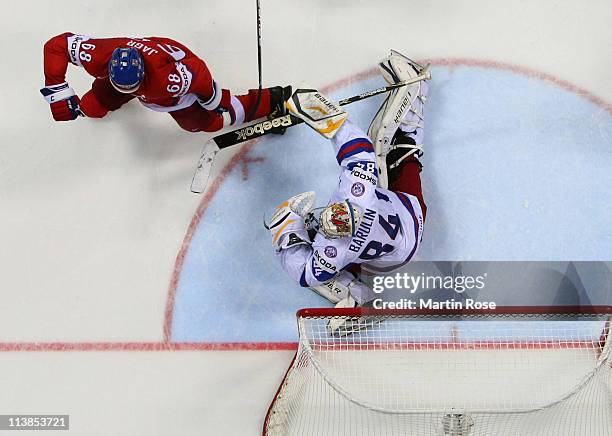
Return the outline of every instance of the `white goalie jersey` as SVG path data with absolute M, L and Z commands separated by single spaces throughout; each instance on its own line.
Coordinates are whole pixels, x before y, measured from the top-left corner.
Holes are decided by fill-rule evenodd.
M 404 193 L 391 191 L 378 187 L 378 174 L 375 154 L 371 141 L 363 131 L 347 119 L 332 140 L 338 162 L 341 168 L 338 186 L 331 198 L 330 203 L 348 200 L 362 211 L 362 219 L 353 236 L 330 239 L 321 234 L 317 233 L 311 245 L 305 244 L 293 246 L 278 252 L 283 269 L 295 280 L 305 287 L 313 287 L 335 278 L 352 265 L 359 264 L 367 264 L 369 270 L 382 271 L 394 268 L 409 261 L 414 255 L 421 241 L 423 229 L 423 215 L 417 198 Z

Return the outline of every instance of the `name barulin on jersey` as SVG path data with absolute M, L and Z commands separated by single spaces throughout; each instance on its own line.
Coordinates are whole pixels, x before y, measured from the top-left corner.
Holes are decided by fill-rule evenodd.
M 362 220 L 360 225 L 357 230 L 349 246 L 349 250 L 356 253 L 360 251 L 368 236 L 371 230 L 373 224 L 376 217 L 376 211 L 366 208 L 363 214 Z

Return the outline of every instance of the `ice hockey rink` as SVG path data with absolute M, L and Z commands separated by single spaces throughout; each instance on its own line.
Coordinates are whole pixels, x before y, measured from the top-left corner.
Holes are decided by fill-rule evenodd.
M 2 280 L 0 314 L 0 414 L 70 414 L 70 435 L 259 435 L 266 410 L 294 353 L 296 309 L 330 304 L 289 280 L 276 262 L 262 219 L 276 204 L 297 193 L 315 189 L 321 205 L 334 187 L 338 169 L 330 145 L 304 126 L 219 153 L 207 192 L 198 197 L 188 189 L 206 135 L 183 132 L 169 116 L 148 110 L 135 101 L 104 119 L 55 123 L 38 89 L 43 85 L 42 46 L 52 36 L 67 31 L 95 36 L 168 36 L 183 42 L 205 60 L 221 85 L 240 92 L 258 86 L 254 1 L 108 1 L 17 2 L 6 7 L 1 43 L 3 60 L 0 166 L 0 268 Z M 263 86 L 309 83 L 341 99 L 384 84 L 373 67 L 392 48 L 431 66 L 432 78 L 426 115 L 423 187 L 429 210 L 419 260 L 612 260 L 612 85 L 612 9 L 606 0 L 583 3 L 565 0 L 536 2 L 320 0 L 298 1 L 262 0 Z M 349 114 L 366 129 L 381 100 L 375 97 L 349 106 Z M 68 81 L 80 95 L 88 90 L 92 78 L 69 66 Z M 611 304 L 609 290 L 598 290 L 598 304 Z

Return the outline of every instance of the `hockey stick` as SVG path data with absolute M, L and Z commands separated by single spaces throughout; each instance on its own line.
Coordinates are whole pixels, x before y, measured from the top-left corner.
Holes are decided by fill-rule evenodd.
M 221 149 L 241 143 L 267 134 L 277 127 L 290 127 L 302 123 L 302 120 L 294 116 L 288 114 L 271 120 L 266 120 L 219 135 L 212 139 Z M 430 79 L 431 75 L 427 67 L 420 74 L 406 81 L 382 87 L 353 96 L 338 102 L 340 106 L 347 105 L 368 98 L 388 92 L 394 89 Z
M 258 93 L 256 102 L 249 112 L 246 118 L 248 119 L 252 119 L 260 105 L 261 101 L 262 87 L 262 72 L 261 39 L 261 15 L 260 0 L 256 0 L 257 34 L 257 47 L 258 75 Z
M 191 188 L 191 192 L 201 194 L 205 189 L 208 184 L 208 181 L 214 160 L 215 157 L 219 150 L 219 147 L 214 143 L 213 139 L 209 139 L 204 145 L 195 171 L 192 179 Z
M 280 127 L 286 128 L 301 124 L 304 121 L 290 114 L 289 114 L 269 120 L 266 120 L 219 135 L 209 140 L 205 145 L 192 181 L 191 190 L 194 193 L 201 193 L 205 190 L 216 153 L 221 149 L 242 143 L 243 142 L 263 136 L 271 132 Z M 430 79 L 431 75 L 427 65 L 420 74 L 406 81 L 382 87 L 353 96 L 338 102 L 340 106 L 346 105 L 388 92 L 394 89 Z
M 210 139 L 203 147 L 200 158 L 192 179 L 191 188 L 191 192 L 201 194 L 207 186 L 214 159 L 219 150 L 216 144 Z M 258 75 L 258 92 L 256 102 L 247 115 L 247 119 L 252 119 L 261 104 L 262 84 L 261 28 L 261 15 L 260 0 L 256 0 L 257 51 Z
M 191 191 L 198 194 L 203 192 L 208 184 L 208 180 L 214 159 L 219 150 L 216 144 L 210 139 L 203 147 L 200 158 L 192 179 L 191 187 Z M 261 15 L 260 0 L 256 0 L 257 50 L 258 74 L 258 93 L 256 102 L 247 115 L 247 119 L 252 119 L 261 103 L 262 85 L 262 72 L 261 39 Z

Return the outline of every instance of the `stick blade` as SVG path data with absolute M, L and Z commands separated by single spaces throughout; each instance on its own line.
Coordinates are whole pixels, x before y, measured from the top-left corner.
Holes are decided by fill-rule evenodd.
M 203 147 L 201 155 L 199 159 L 198 164 L 194 173 L 191 185 L 191 192 L 198 194 L 203 193 L 206 189 L 215 157 L 219 150 L 219 148 L 213 140 L 209 140 Z

